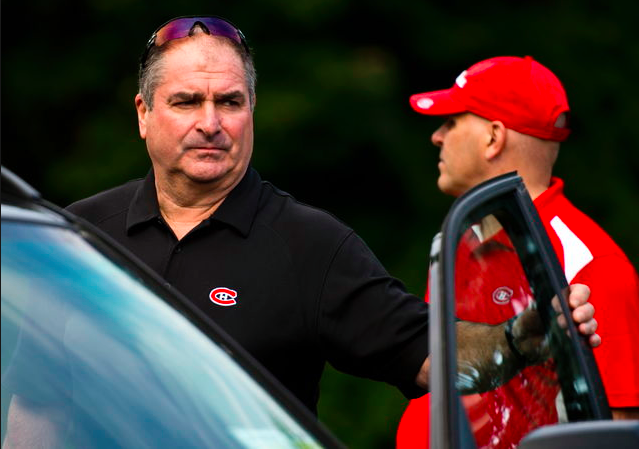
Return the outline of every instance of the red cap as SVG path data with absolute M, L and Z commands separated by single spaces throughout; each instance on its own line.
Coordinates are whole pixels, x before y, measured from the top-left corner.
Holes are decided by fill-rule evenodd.
M 489 120 L 497 120 L 503 122 L 506 127 L 524 134 L 555 141 L 564 141 L 570 133 L 570 129 L 555 126 L 559 115 L 569 111 L 566 93 L 559 79 L 548 69 L 529 56 L 523 57 L 496 57 L 479 62 L 463 72 L 457 78 L 453 87 L 449 89 L 417 94 L 410 97 L 410 104 L 417 112 L 428 115 L 450 115 L 469 112 Z

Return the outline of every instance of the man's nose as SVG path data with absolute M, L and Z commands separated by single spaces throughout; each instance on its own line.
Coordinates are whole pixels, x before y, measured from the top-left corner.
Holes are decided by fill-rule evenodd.
M 436 130 L 435 130 L 431 136 L 431 141 L 435 146 L 440 147 L 443 145 L 444 135 L 443 127 L 441 127 Z
M 218 110 L 217 110 L 213 101 L 204 101 L 200 109 L 197 125 L 198 130 L 207 135 L 212 135 L 219 131 L 221 127 L 221 117 Z

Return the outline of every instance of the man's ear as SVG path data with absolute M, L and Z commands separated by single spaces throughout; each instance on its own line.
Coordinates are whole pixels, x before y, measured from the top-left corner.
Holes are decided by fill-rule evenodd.
M 489 123 L 489 131 L 488 144 L 485 150 L 485 158 L 489 161 L 499 156 L 503 151 L 505 147 L 507 138 L 507 129 L 501 121 L 493 121 Z
M 147 115 L 149 110 L 141 95 L 138 93 L 135 97 L 135 105 L 138 117 L 139 132 L 142 139 L 146 139 L 147 125 L 146 123 L 147 119 Z

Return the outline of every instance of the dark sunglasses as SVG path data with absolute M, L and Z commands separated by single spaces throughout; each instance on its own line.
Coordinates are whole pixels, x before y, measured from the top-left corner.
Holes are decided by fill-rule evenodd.
M 150 51 L 153 47 L 162 45 L 171 40 L 187 37 L 191 35 L 191 31 L 196 24 L 200 26 L 210 35 L 226 37 L 237 43 L 242 45 L 247 54 L 251 54 L 244 35 L 238 28 L 226 20 L 215 16 L 183 16 L 169 20 L 158 28 L 152 35 L 147 44 L 140 61 L 140 67 L 144 68 Z

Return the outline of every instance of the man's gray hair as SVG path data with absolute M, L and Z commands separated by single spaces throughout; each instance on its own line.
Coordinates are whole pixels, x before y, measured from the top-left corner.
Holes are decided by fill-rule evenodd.
M 153 105 L 154 94 L 161 80 L 164 63 L 163 55 L 170 47 L 173 42 L 168 42 L 159 47 L 155 46 L 150 49 L 144 66 L 139 68 L 138 81 L 139 92 L 148 109 L 152 111 Z M 242 60 L 249 98 L 250 109 L 254 111 L 255 103 L 255 93 L 257 76 L 252 55 L 245 49 L 243 45 L 225 37 L 217 36 L 215 38 L 222 39 L 233 47 Z

